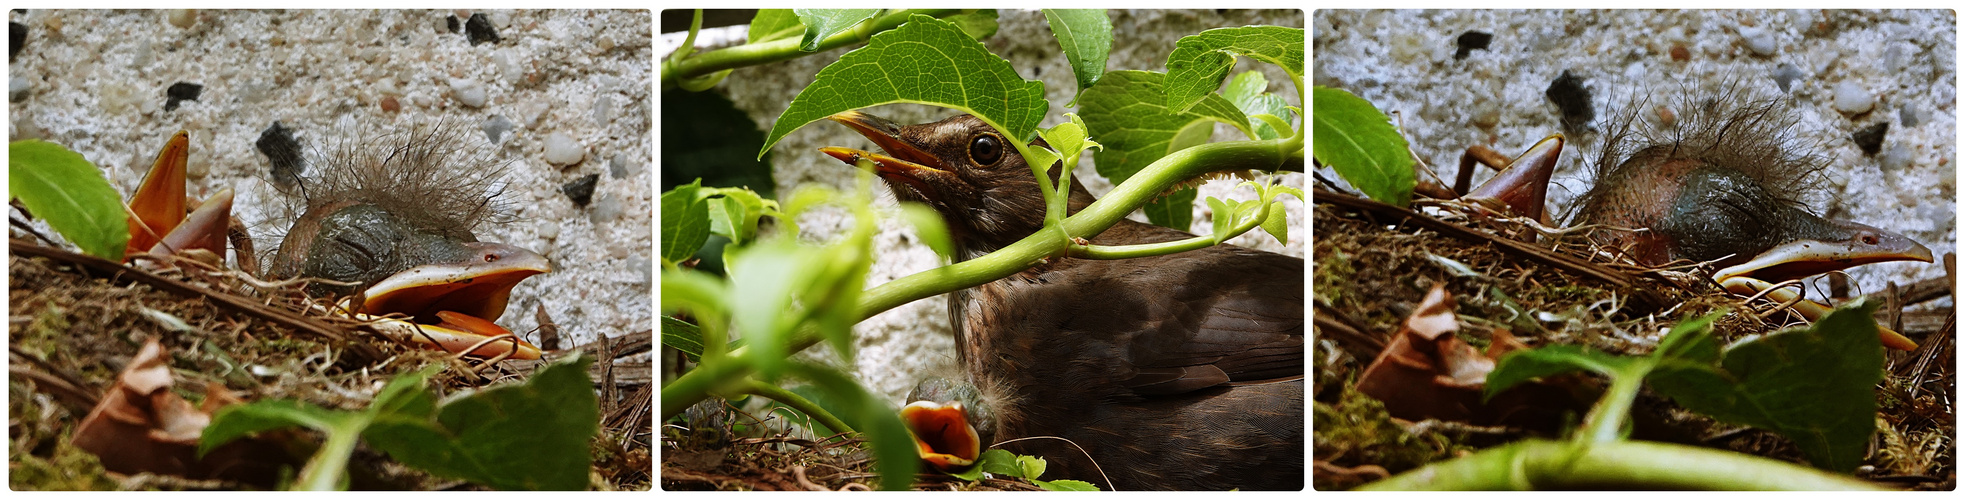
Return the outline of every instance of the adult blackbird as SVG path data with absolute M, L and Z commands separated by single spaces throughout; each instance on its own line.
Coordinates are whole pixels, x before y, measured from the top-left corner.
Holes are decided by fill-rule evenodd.
M 1012 451 L 1049 460 L 1045 479 L 1076 478 L 1114 489 L 1243 490 L 1301 489 L 1303 485 L 1303 260 L 1224 244 L 1189 252 L 1129 260 L 1052 259 L 1015 275 L 952 294 L 949 307 L 961 364 L 984 403 L 993 409 L 994 425 L 980 430 L 986 442 L 1047 436 L 1003 445 Z M 957 259 L 968 260 L 1021 240 L 1043 226 L 1044 203 L 1030 169 L 1006 138 L 974 116 L 962 115 L 932 123 L 902 126 L 865 113 L 849 112 L 830 117 L 862 133 L 886 151 L 885 155 L 843 148 L 821 150 L 849 164 L 866 158 L 901 200 L 925 203 L 943 214 L 957 247 Z M 1123 219 L 1102 233 L 1088 236 L 1093 244 L 1118 245 L 1160 242 L 1193 237 L 1188 233 Z M 1095 200 L 1080 182 L 1072 182 L 1068 209 L 1074 213 Z M 1064 173 L 1054 164 L 1053 181 Z
M 299 185 L 301 215 L 284 236 L 268 268 L 272 278 L 315 277 L 337 283 L 313 283 L 308 290 L 317 295 L 354 295 L 353 310 L 372 315 L 401 314 L 426 327 L 411 340 L 432 340 L 454 351 L 469 346 L 482 337 L 507 333 L 490 323 L 504 313 L 512 288 L 525 278 L 551 270 L 545 257 L 517 246 L 478 241 L 472 231 L 501 214 L 494 191 L 496 170 L 463 150 L 457 131 L 439 128 L 384 138 L 378 143 L 349 142 L 313 165 L 320 165 L 319 177 Z M 537 349 L 519 341 L 522 357 L 537 357 Z

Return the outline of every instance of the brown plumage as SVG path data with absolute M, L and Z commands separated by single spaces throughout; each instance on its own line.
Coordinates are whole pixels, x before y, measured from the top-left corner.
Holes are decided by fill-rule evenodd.
M 1175 255 L 1125 260 L 1058 258 L 1006 278 L 952 294 L 950 304 L 960 360 L 997 424 L 984 430 L 986 443 L 1036 436 L 1062 437 L 1084 449 L 1090 460 L 1075 447 L 1057 439 L 1036 439 L 1004 445 L 1013 452 L 1044 456 L 1051 465 L 1045 478 L 1081 479 L 1112 489 L 1249 490 L 1301 489 L 1303 468 L 1303 260 L 1225 244 Z M 860 112 L 833 116 L 881 145 L 887 155 L 830 147 L 824 151 L 848 163 L 868 157 L 901 200 L 925 202 L 945 216 L 958 247 L 958 259 L 971 259 L 1020 240 L 1041 227 L 1045 208 L 1031 171 L 1012 147 L 990 127 L 968 114 L 906 128 Z M 1190 233 L 1124 220 L 1088 239 L 1099 245 L 1138 244 L 1188 238 Z M 1074 213 L 1095 199 L 1074 181 L 1069 206 Z

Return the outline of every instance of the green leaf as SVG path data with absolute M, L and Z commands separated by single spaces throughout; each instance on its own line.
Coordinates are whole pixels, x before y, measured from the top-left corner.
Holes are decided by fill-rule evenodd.
M 950 475 L 970 481 L 976 481 L 982 479 L 984 473 L 1006 477 L 1021 477 L 1022 469 L 1016 454 L 999 448 L 985 450 L 978 459 L 976 465 L 967 470 L 953 473 Z
M 1206 201 L 1214 215 L 1212 222 L 1212 235 L 1214 243 L 1218 244 L 1225 240 L 1226 236 L 1237 217 L 1233 206 L 1214 197 L 1207 197 Z
M 750 24 L 748 32 L 747 44 L 755 44 L 792 37 L 799 34 L 805 30 L 804 26 L 792 9 L 759 9 Z
M 973 114 L 1012 137 L 1028 137 L 1049 110 L 1041 81 L 1024 81 L 1007 61 L 995 55 L 952 23 L 924 15 L 914 15 L 903 26 L 874 35 L 868 45 L 846 54 L 819 72 L 813 83 L 801 91 L 775 123 L 759 153 L 760 157 L 784 136 L 801 127 L 835 113 L 888 103 L 907 102 L 944 106 Z
M 664 261 L 671 263 L 680 262 L 692 256 L 706 241 L 711 227 L 708 204 L 696 196 L 700 186 L 700 179 L 688 185 L 679 186 L 661 196 L 662 222 L 661 245 Z
M 1168 73 L 1166 107 L 1178 111 L 1184 111 L 1215 90 L 1233 67 L 1237 56 L 1246 56 L 1276 65 L 1299 80 L 1304 70 L 1304 29 L 1273 26 L 1248 26 L 1244 27 L 1212 29 L 1182 38 L 1167 59 Z
M 1074 72 L 1080 93 L 1094 85 L 1105 71 L 1113 37 L 1111 21 L 1104 9 L 1044 9 L 1043 13 L 1052 32 Z M 1076 102 L 1075 95 L 1072 104 Z
M 1719 310 L 1691 320 L 1683 321 L 1673 327 L 1661 341 L 1657 349 L 1653 352 L 1652 357 L 1663 364 L 1688 363 L 1711 365 L 1718 363 L 1721 357 L 1717 339 L 1711 332 L 1713 323 L 1727 314 L 1728 310 Z
M 1081 117 L 1073 113 L 1066 113 L 1067 121 L 1046 129 L 1040 129 L 1039 135 L 1066 160 L 1067 167 L 1075 167 L 1078 159 L 1084 150 L 1094 148 L 1103 149 L 1103 145 L 1088 138 L 1088 129 Z
M 1140 71 L 1110 71 L 1097 84 L 1079 96 L 1084 120 L 1092 137 L 1097 138 L 1102 147 L 1093 155 L 1098 174 L 1118 184 L 1166 155 L 1192 145 L 1205 143 L 1212 134 L 1212 122 L 1228 123 L 1241 129 L 1248 135 L 1248 120 L 1234 105 L 1218 95 L 1210 94 L 1188 112 L 1175 113 L 1162 106 L 1164 74 Z M 1186 231 L 1192 223 L 1192 204 L 1197 190 L 1190 187 L 1177 190 L 1142 207 L 1152 223 Z
M 1416 181 L 1412 158 L 1406 141 L 1391 124 L 1388 118 L 1369 102 L 1342 90 L 1318 86 L 1313 91 L 1311 119 L 1313 123 L 1313 153 L 1317 161 L 1334 169 L 1339 175 L 1366 195 L 1381 202 L 1403 207 L 1409 204 Z
M 1012 452 L 999 448 L 985 451 L 979 461 L 978 470 L 992 474 L 1010 477 L 1021 477 L 1023 470 L 1020 461 L 1019 456 Z
M 1046 471 L 1047 465 L 1047 461 L 1040 457 L 1019 455 L 1018 457 L 1018 463 L 1022 470 L 1023 475 L 1021 477 L 1032 480 L 1036 480 Z
M 1185 231 L 1191 227 L 1193 214 L 1192 205 L 1198 193 L 1198 189 L 1191 187 L 1184 187 L 1175 190 L 1161 197 L 1155 198 L 1140 208 L 1147 217 L 1148 221 L 1153 224 Z
M 1484 386 L 1484 400 L 1502 392 L 1520 383 L 1533 379 L 1581 371 L 1593 372 L 1609 376 L 1623 376 L 1632 375 L 1643 377 L 1642 373 L 1631 373 L 1632 369 L 1642 362 L 1641 358 L 1619 356 L 1576 345 L 1550 345 L 1542 347 L 1512 352 L 1500 359 L 1487 377 Z
M 748 245 L 756 236 L 758 221 L 765 212 L 767 205 L 765 201 L 758 193 L 742 188 L 708 189 L 714 195 L 721 195 L 721 198 L 710 198 L 708 202 L 711 233 L 721 235 L 740 245 Z
M 60 145 L 38 140 L 13 141 L 9 148 L 10 165 L 9 174 L 10 194 L 21 201 L 32 214 L 47 221 L 50 226 L 87 254 L 113 261 L 121 261 L 129 238 L 128 218 L 120 198 L 99 170 L 84 157 Z
M 881 9 L 792 9 L 794 13 L 806 28 L 800 47 L 800 51 L 811 52 L 818 50 L 821 41 L 852 28 L 879 13 Z
M 1098 487 L 1088 482 L 1076 480 L 1063 480 L 1049 481 L 1030 479 L 1032 483 L 1047 491 L 1100 491 Z
M 954 258 L 954 244 L 945 222 L 939 213 L 927 205 L 916 202 L 901 202 L 902 216 L 913 226 L 922 242 L 944 258 Z
M 599 408 L 586 370 L 593 358 L 585 356 L 548 365 L 522 383 L 501 385 L 445 401 L 434 421 L 409 415 L 380 414 L 364 434 L 365 442 L 407 465 L 442 476 L 459 478 L 501 490 L 585 490 L 592 461 L 590 442 L 598 432 Z
M 386 415 L 419 418 L 428 418 L 436 415 L 436 402 L 433 396 L 425 387 L 427 379 L 442 370 L 442 365 L 433 365 L 395 377 L 376 395 L 367 411 L 371 415 Z
M 699 361 L 703 352 L 704 342 L 700 327 L 685 321 L 669 316 L 661 316 L 661 323 L 662 343 L 683 353 L 692 361 Z M 726 352 L 744 346 L 743 340 L 739 339 L 727 343 Z
M 218 411 L 200 436 L 198 451 L 200 456 L 219 446 L 253 433 L 292 427 L 302 427 L 324 431 L 335 429 L 350 419 L 357 418 L 355 414 L 321 408 L 296 400 L 267 400 L 228 406 Z
M 1287 216 L 1285 205 L 1279 202 L 1272 202 L 1267 217 L 1260 225 L 1263 230 L 1274 237 L 1281 243 L 1288 243 L 1288 235 Z
M 801 251 L 797 243 L 788 239 L 777 239 L 747 248 L 738 254 L 740 264 L 727 267 L 732 285 L 727 303 L 734 321 L 733 331 L 741 332 L 750 349 L 750 359 L 764 380 L 772 380 L 781 373 L 788 359 L 788 340 L 798 322 L 802 320 L 809 309 L 793 307 L 800 302 L 794 297 L 795 287 L 809 285 L 823 265 L 818 252 Z
M 1256 118 L 1257 115 L 1267 114 L 1286 120 L 1292 119 L 1292 114 L 1285 99 L 1267 92 L 1268 81 L 1259 71 L 1246 71 L 1231 79 L 1227 86 L 1223 88 L 1221 95 L 1249 117 L 1249 128 L 1255 132 L 1253 139 L 1275 139 L 1283 137 L 1282 133 L 1265 121 Z
M 1691 410 L 1724 421 L 1773 431 L 1792 440 L 1812 464 L 1822 469 L 1846 473 L 1861 465 L 1870 436 L 1875 432 L 1876 404 L 1875 385 L 1883 375 L 1883 354 L 1875 322 L 1871 316 L 1877 304 L 1859 299 L 1838 308 L 1809 328 L 1789 330 L 1738 343 L 1728 348 L 1718 366 L 1689 363 L 1662 363 L 1649 379 L 1653 388 Z M 1677 343 L 1674 359 L 1689 361 L 1707 356 L 1705 348 L 1697 341 Z
M 980 9 L 943 18 L 954 24 L 973 39 L 980 41 L 989 37 L 996 33 L 998 29 L 998 12 L 993 9 Z

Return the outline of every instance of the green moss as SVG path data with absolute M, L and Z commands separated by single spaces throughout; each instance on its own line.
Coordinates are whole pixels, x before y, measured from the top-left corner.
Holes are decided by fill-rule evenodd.
M 1353 267 L 1350 255 L 1342 251 L 1332 250 L 1323 258 L 1318 260 L 1313 269 L 1315 280 L 1314 292 L 1318 298 L 1328 304 L 1338 304 L 1343 297 L 1343 292 L 1351 285 L 1357 270 Z
M 1549 302 L 1572 303 L 1580 302 L 1585 303 L 1593 302 L 1605 293 L 1603 289 L 1572 285 L 1546 287 L 1541 290 L 1545 301 Z
M 50 304 L 33 317 L 32 321 L 24 329 L 15 331 L 20 335 L 13 339 L 14 346 L 28 352 L 41 355 L 46 358 L 48 354 L 59 351 L 60 341 L 72 329 L 72 323 L 67 316 L 67 311 L 63 308 Z
M 1355 384 L 1348 383 L 1337 404 L 1314 403 L 1313 407 L 1316 455 L 1347 465 L 1368 464 L 1381 466 L 1394 474 L 1433 462 L 1452 458 L 1460 451 L 1472 451 L 1471 447 L 1454 442 L 1450 437 L 1432 432 L 1413 434 L 1392 420 L 1379 400 L 1355 391 Z

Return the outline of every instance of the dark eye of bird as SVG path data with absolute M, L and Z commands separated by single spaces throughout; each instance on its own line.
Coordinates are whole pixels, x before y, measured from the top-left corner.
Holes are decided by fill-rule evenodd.
M 969 153 L 972 160 L 978 165 L 987 166 L 995 164 L 1003 156 L 1003 145 L 1000 139 L 992 134 L 984 134 L 976 137 L 971 143 Z

